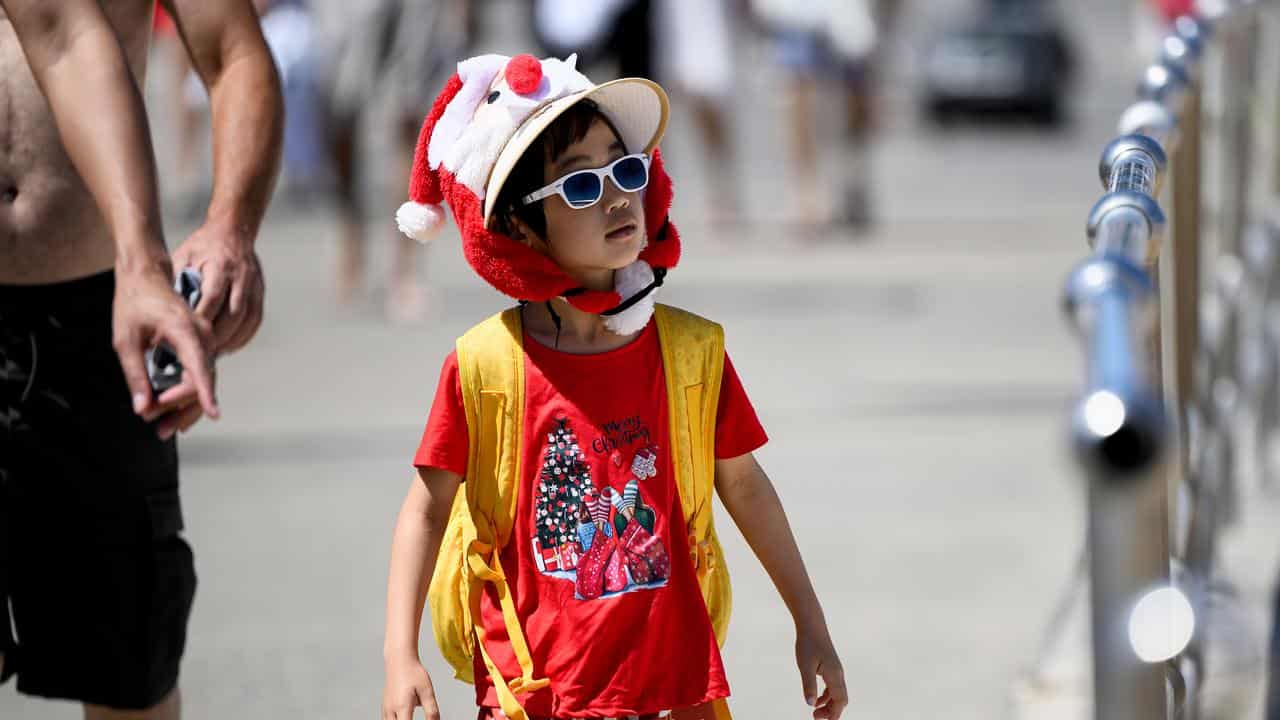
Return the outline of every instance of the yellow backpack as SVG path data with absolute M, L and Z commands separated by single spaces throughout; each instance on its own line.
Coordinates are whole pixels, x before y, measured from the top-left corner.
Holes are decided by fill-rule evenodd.
M 433 629 L 438 646 L 460 680 L 474 684 L 473 649 L 477 643 L 503 710 L 513 720 L 528 720 L 515 695 L 537 691 L 550 685 L 546 678 L 536 678 L 526 638 L 515 610 L 499 555 L 511 537 L 520 482 L 525 394 L 521 317 L 518 309 L 510 309 L 478 324 L 456 342 L 470 452 L 465 482 L 455 499 L 428 592 Z M 675 477 L 685 516 L 692 559 L 718 644 L 723 647 L 732 605 L 729 577 L 713 522 L 714 439 L 724 355 L 723 329 L 713 322 L 670 306 L 656 305 L 655 314 L 665 370 Z M 521 676 L 507 680 L 485 650 L 485 630 L 473 620 L 480 616 L 480 602 L 485 582 L 494 585 Z M 728 718 L 727 705 L 720 701 L 716 708 L 716 718 Z

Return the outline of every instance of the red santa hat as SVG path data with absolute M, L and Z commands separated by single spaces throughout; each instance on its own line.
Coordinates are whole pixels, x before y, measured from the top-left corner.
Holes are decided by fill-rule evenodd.
M 623 335 L 643 328 L 652 313 L 655 291 L 680 258 L 680 239 L 668 216 L 674 191 L 657 149 L 668 119 L 668 98 L 660 86 L 644 78 L 629 78 L 596 85 L 575 69 L 576 58 L 539 60 L 531 56 L 482 55 L 461 62 L 425 119 L 416 147 L 409 187 L 409 200 L 397 211 L 397 222 L 403 233 L 425 243 L 438 234 L 444 220 L 441 204 L 448 203 L 461 233 L 465 258 L 478 274 L 502 293 L 518 300 L 539 302 L 561 297 L 582 311 L 602 314 L 609 329 Z M 550 258 L 492 228 L 495 202 L 506 180 L 523 153 L 558 116 L 584 98 L 593 101 L 616 128 L 627 151 L 650 153 L 650 182 L 644 192 L 644 208 L 648 239 L 637 261 L 615 273 L 615 290 L 602 292 L 583 289 Z

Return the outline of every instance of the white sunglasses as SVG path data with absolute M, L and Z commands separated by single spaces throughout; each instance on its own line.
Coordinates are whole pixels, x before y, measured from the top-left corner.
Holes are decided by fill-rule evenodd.
M 617 188 L 625 192 L 634 192 L 645 188 L 649 180 L 650 157 L 644 152 L 625 156 L 601 168 L 577 170 L 566 174 L 555 181 L 523 197 L 522 204 L 529 205 L 556 194 L 560 195 L 571 208 L 584 209 L 597 203 L 604 194 L 604 177 L 609 177 Z

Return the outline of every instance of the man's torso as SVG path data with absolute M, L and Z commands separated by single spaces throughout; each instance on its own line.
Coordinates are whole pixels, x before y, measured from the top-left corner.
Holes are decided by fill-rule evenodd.
M 34 79 L 12 26 L 0 9 L 0 284 L 36 284 L 57 282 L 91 275 L 111 267 L 115 257 L 114 244 L 90 193 L 66 156 L 50 108 Z M 154 0 L 101 0 L 101 4 L 124 49 L 136 82 L 144 77 Z

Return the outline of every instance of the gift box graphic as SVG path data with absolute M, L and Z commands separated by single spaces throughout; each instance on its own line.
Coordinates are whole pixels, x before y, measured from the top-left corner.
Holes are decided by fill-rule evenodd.
M 557 571 L 570 568 L 563 567 L 561 549 L 553 548 L 546 548 L 542 547 L 538 537 L 532 538 L 534 560 L 540 572 Z M 576 567 L 576 557 L 574 564 Z
M 580 558 L 580 553 L 576 543 L 565 543 L 560 546 L 558 555 L 559 559 L 559 569 L 564 570 L 571 570 L 576 569 Z

